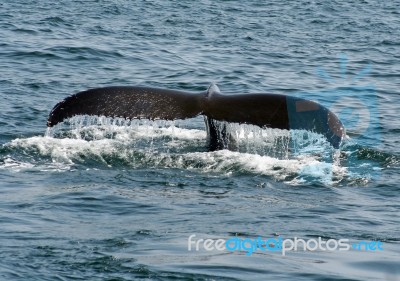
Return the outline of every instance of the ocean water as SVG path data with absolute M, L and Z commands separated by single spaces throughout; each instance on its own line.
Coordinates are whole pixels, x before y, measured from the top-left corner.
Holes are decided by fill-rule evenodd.
M 400 5 L 395 1 L 266 1 L 130 1 L 124 0 L 58 1 L 0 1 L 0 280 L 400 280 L 400 174 L 399 112 L 400 64 Z M 308 132 L 291 132 L 230 124 L 230 130 L 240 138 L 240 150 L 207 152 L 205 126 L 201 117 L 175 122 L 76 117 L 50 131 L 46 127 L 47 116 L 55 104 L 67 96 L 88 88 L 116 85 L 153 86 L 194 92 L 205 91 L 211 83 L 217 83 L 223 93 L 282 93 L 316 100 L 338 114 L 347 129 L 348 137 L 339 151 L 332 149 L 322 137 Z M 268 251 L 243 249 L 206 251 L 199 239 L 251 242 L 260 237 L 266 239 L 347 239 L 352 245 L 348 251 L 329 250 Z M 374 241 L 381 244 L 383 249 L 352 246 Z M 199 251 L 194 250 L 199 241 Z

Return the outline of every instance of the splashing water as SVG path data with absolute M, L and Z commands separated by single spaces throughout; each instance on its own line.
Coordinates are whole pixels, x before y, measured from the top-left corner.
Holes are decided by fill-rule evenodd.
M 48 128 L 45 134 L 46 137 L 61 138 L 66 138 L 89 141 L 97 140 L 110 139 L 121 141 L 128 143 L 134 143 L 136 147 L 146 147 L 150 150 L 159 150 L 164 148 L 179 147 L 184 151 L 186 146 L 190 146 L 191 143 L 197 145 L 200 150 L 205 149 L 206 137 L 206 133 L 202 124 L 195 124 L 195 126 L 184 120 L 169 121 L 161 120 L 128 120 L 120 118 L 113 118 L 89 116 L 82 116 L 72 118 L 62 125 L 59 125 L 54 128 Z M 252 125 L 222 122 L 217 122 L 217 129 L 221 131 L 225 129 L 233 143 L 231 150 L 247 153 L 257 154 L 263 156 L 268 156 L 280 159 L 286 159 L 306 153 L 321 154 L 325 152 L 329 153 L 333 151 L 329 144 L 323 136 L 316 133 L 299 130 L 295 130 L 291 131 L 267 128 L 262 128 Z M 197 142 L 204 142 L 200 144 Z
M 125 169 L 161 168 L 190 169 L 202 172 L 212 172 L 220 174 L 232 174 L 251 173 L 270 176 L 278 180 L 296 184 L 304 182 L 305 178 L 315 178 L 324 183 L 340 182 L 346 175 L 346 168 L 339 165 L 339 152 L 334 150 L 322 136 L 311 132 L 270 129 L 263 129 L 258 126 L 233 124 L 221 122 L 220 129 L 225 125 L 227 132 L 235 139 L 235 149 L 208 152 L 206 146 L 206 133 L 201 119 L 189 122 L 184 120 L 174 121 L 124 120 L 126 119 L 86 116 L 72 118 L 53 128 L 48 128 L 44 137 L 39 136 L 23 139 L 16 139 L 4 145 L 3 152 L 8 152 L 1 166 L 17 171 L 31 169 L 54 171 L 72 170 L 82 165 L 87 169 L 107 169 L 113 167 Z

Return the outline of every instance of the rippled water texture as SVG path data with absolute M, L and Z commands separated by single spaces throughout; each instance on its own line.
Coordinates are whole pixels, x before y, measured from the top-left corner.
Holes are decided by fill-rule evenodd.
M 293 1 L 289 4 L 284 1 L 143 1 L 28 1 L 0 2 L 0 280 L 363 280 L 400 280 L 399 173 L 400 149 L 399 141 L 400 33 L 400 9 L 396 1 Z M 238 140 L 238 149 L 207 152 L 205 126 L 202 118 L 173 122 L 80 117 L 71 119 L 51 130 L 46 130 L 47 117 L 54 105 L 67 96 L 88 88 L 115 85 L 153 86 L 195 92 L 204 91 L 212 82 L 217 83 L 223 93 L 281 93 L 316 100 L 338 114 L 347 129 L 348 137 L 339 151 L 335 150 L 320 136 L 310 132 L 263 129 L 248 125 L 228 124 L 228 129 Z M 250 256 L 244 251 L 188 251 L 188 237 L 194 233 L 198 239 L 258 238 L 348 239 L 353 243 L 365 241 L 382 241 L 384 250 L 316 251 L 282 253 L 257 251 Z

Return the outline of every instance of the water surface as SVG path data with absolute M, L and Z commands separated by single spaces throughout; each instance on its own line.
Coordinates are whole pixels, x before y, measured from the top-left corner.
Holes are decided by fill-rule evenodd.
M 5 280 L 276 280 L 399 280 L 399 223 L 399 129 L 398 112 L 400 77 L 399 57 L 400 33 L 399 7 L 395 2 L 365 1 L 354 3 L 339 1 L 320 3 L 305 1 L 260 3 L 256 1 L 82 1 L 63 1 L 55 3 L 28 0 L 0 4 L 0 227 L 0 277 Z M 241 150 L 207 152 L 202 118 L 179 122 L 123 122 L 119 120 L 97 120 L 82 127 L 83 119 L 75 119 L 46 135 L 46 121 L 51 108 L 66 96 L 88 88 L 115 85 L 153 86 L 197 92 L 206 90 L 211 81 L 217 83 L 223 93 L 284 93 L 317 100 L 338 113 L 348 130 L 349 137 L 338 156 L 321 138 L 273 130 L 259 132 L 257 128 L 238 126 L 231 128 L 243 136 Z M 248 257 L 244 251 L 188 251 L 188 237 L 193 234 L 198 238 L 227 239 L 231 237 L 252 238 L 262 237 L 348 239 L 353 242 L 382 241 L 384 251 L 289 252 L 285 257 L 276 252 L 257 252 Z M 278 140 L 297 139 L 298 149 Z

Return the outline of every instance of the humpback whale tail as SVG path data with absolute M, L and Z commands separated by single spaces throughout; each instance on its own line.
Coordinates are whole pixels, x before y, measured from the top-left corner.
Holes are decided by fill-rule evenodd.
M 294 129 L 301 129 L 323 134 L 334 148 L 338 149 L 345 135 L 344 126 L 335 114 L 316 102 L 282 94 L 248 94 L 226 95 L 221 94 L 217 86 L 213 84 L 205 92 L 195 93 L 155 88 L 141 87 L 119 86 L 90 89 L 71 96 L 58 103 L 50 113 L 47 124 L 48 128 L 76 115 L 93 115 L 111 117 L 119 117 L 129 119 L 141 118 L 153 120 L 158 119 L 171 120 L 192 118 L 204 114 L 207 128 L 210 150 L 227 148 L 226 133 L 217 130 L 215 121 L 222 121 L 256 125 L 263 128 Z

